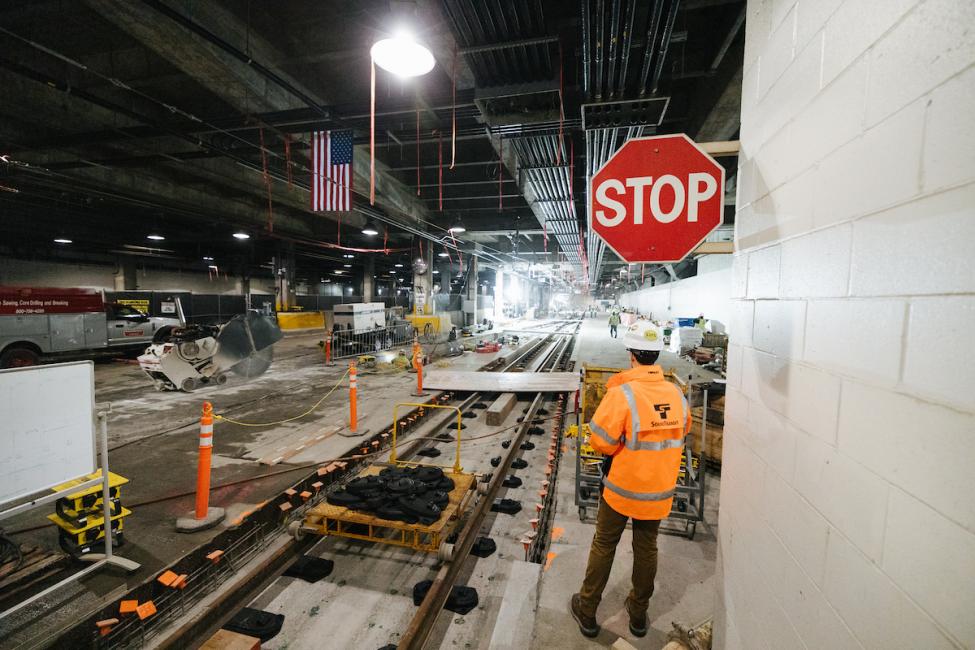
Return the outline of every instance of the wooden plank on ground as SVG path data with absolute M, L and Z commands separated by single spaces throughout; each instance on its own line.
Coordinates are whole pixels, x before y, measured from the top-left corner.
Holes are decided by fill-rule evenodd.
M 501 426 L 517 402 L 517 395 L 514 393 L 504 393 L 497 398 L 487 409 L 486 421 L 489 426 Z
M 239 633 L 224 629 L 220 629 L 201 646 L 201 650 L 259 650 L 261 646 L 260 639 Z
M 449 369 L 437 369 L 424 373 L 424 387 L 428 389 L 441 390 L 457 390 L 501 393 L 510 392 L 567 392 L 577 390 L 579 382 L 578 374 L 570 372 L 491 372 L 465 371 Z
M 316 434 L 303 437 L 293 442 L 281 446 L 257 461 L 261 464 L 272 466 L 282 462 L 302 452 L 308 448 L 323 441 L 338 432 L 342 427 L 338 426 L 331 426 Z

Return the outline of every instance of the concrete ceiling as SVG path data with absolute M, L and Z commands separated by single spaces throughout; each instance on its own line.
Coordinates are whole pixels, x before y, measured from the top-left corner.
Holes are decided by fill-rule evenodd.
M 594 101 L 594 89 L 584 84 L 582 10 L 605 11 L 606 35 L 632 21 L 630 39 L 617 38 L 618 59 L 625 47 L 634 63 L 620 80 L 615 99 L 637 96 L 643 89 L 638 63 L 646 50 L 653 3 L 635 0 L 564 2 L 553 0 L 279 1 L 214 0 L 190 3 L 173 0 L 22 0 L 0 4 L 0 150 L 9 162 L 0 164 L 0 244 L 9 255 L 53 256 L 52 238 L 67 233 L 78 243 L 69 254 L 108 257 L 125 245 L 142 245 L 149 229 L 167 230 L 166 257 L 198 264 L 202 249 L 230 258 L 242 271 L 263 265 L 283 241 L 296 247 L 300 263 L 310 272 L 343 262 L 333 244 L 375 247 L 377 243 L 357 232 L 367 220 L 385 221 L 389 246 L 411 248 L 418 237 L 478 253 L 488 262 L 562 259 L 580 267 L 585 256 L 576 241 L 585 235 L 584 189 L 585 147 L 579 119 L 581 103 Z M 713 140 L 735 135 L 740 92 L 742 2 L 658 0 L 676 6 L 672 40 L 661 56 L 658 94 L 672 98 L 659 132 L 687 131 Z M 438 64 L 430 75 L 406 83 L 377 73 L 376 205 L 369 206 L 369 46 L 397 24 L 409 24 L 434 52 Z M 353 128 L 355 210 L 345 213 L 313 213 L 309 208 L 309 131 Z M 459 218 L 469 230 L 456 243 L 445 230 Z M 238 228 L 253 234 L 246 247 L 229 237 Z M 450 170 L 452 125 L 456 118 L 455 166 Z

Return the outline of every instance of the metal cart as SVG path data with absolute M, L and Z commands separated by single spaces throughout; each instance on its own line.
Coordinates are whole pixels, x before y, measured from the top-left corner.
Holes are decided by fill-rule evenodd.
M 601 470 L 603 457 L 588 444 L 588 425 L 606 390 L 606 383 L 610 377 L 623 370 L 618 368 L 594 367 L 584 365 L 581 372 L 581 402 L 577 414 L 577 423 L 570 428 L 568 434 L 570 438 L 575 437 L 576 460 L 575 491 L 575 504 L 578 508 L 580 521 L 586 521 L 590 509 L 598 509 L 601 491 Z M 661 531 L 685 536 L 693 540 L 697 524 L 704 521 L 706 481 L 706 470 L 693 450 L 693 431 L 688 434 L 671 512 L 666 522 L 672 522 L 676 525 L 661 525 Z M 694 386 L 676 375 L 672 369 L 664 373 L 667 379 L 679 387 L 690 403 Z M 707 408 L 705 408 L 701 426 L 701 450 L 705 449 L 707 426 Z M 704 404 L 708 404 L 708 392 L 706 387 L 703 391 Z

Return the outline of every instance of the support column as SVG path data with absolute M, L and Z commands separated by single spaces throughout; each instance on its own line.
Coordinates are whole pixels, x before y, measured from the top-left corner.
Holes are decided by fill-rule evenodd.
M 294 245 L 289 243 L 280 245 L 278 253 L 274 259 L 277 306 L 279 311 L 288 311 L 296 304 L 295 297 L 294 262 Z
M 495 294 L 494 298 L 495 306 L 495 319 L 499 321 L 504 318 L 504 293 L 503 289 L 504 279 L 504 272 L 501 266 L 499 266 L 496 271 L 495 286 Z
M 114 287 L 116 291 L 129 291 L 138 289 L 137 282 L 137 269 L 134 261 L 127 260 L 119 260 L 114 275 Z
M 362 290 L 362 298 L 363 302 L 373 302 L 374 294 L 375 281 L 374 277 L 375 273 L 375 258 L 370 254 L 365 260 L 363 273 Z
M 431 304 L 432 300 L 433 274 L 432 275 L 433 265 L 432 248 L 427 246 L 425 250 L 424 260 L 427 265 L 427 269 L 423 274 L 413 273 L 414 309 L 414 313 L 426 313 L 430 310 L 426 305 Z

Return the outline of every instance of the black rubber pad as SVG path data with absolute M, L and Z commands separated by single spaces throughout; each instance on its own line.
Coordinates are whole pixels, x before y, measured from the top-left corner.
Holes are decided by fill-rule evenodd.
M 498 512 L 513 515 L 521 511 L 522 505 L 520 501 L 505 498 L 494 501 L 491 508 L 491 512 Z
M 334 562 L 331 560 L 305 555 L 301 555 L 284 571 L 283 575 L 291 577 L 300 578 L 308 582 L 316 582 L 326 577 L 331 574 L 334 568 Z

